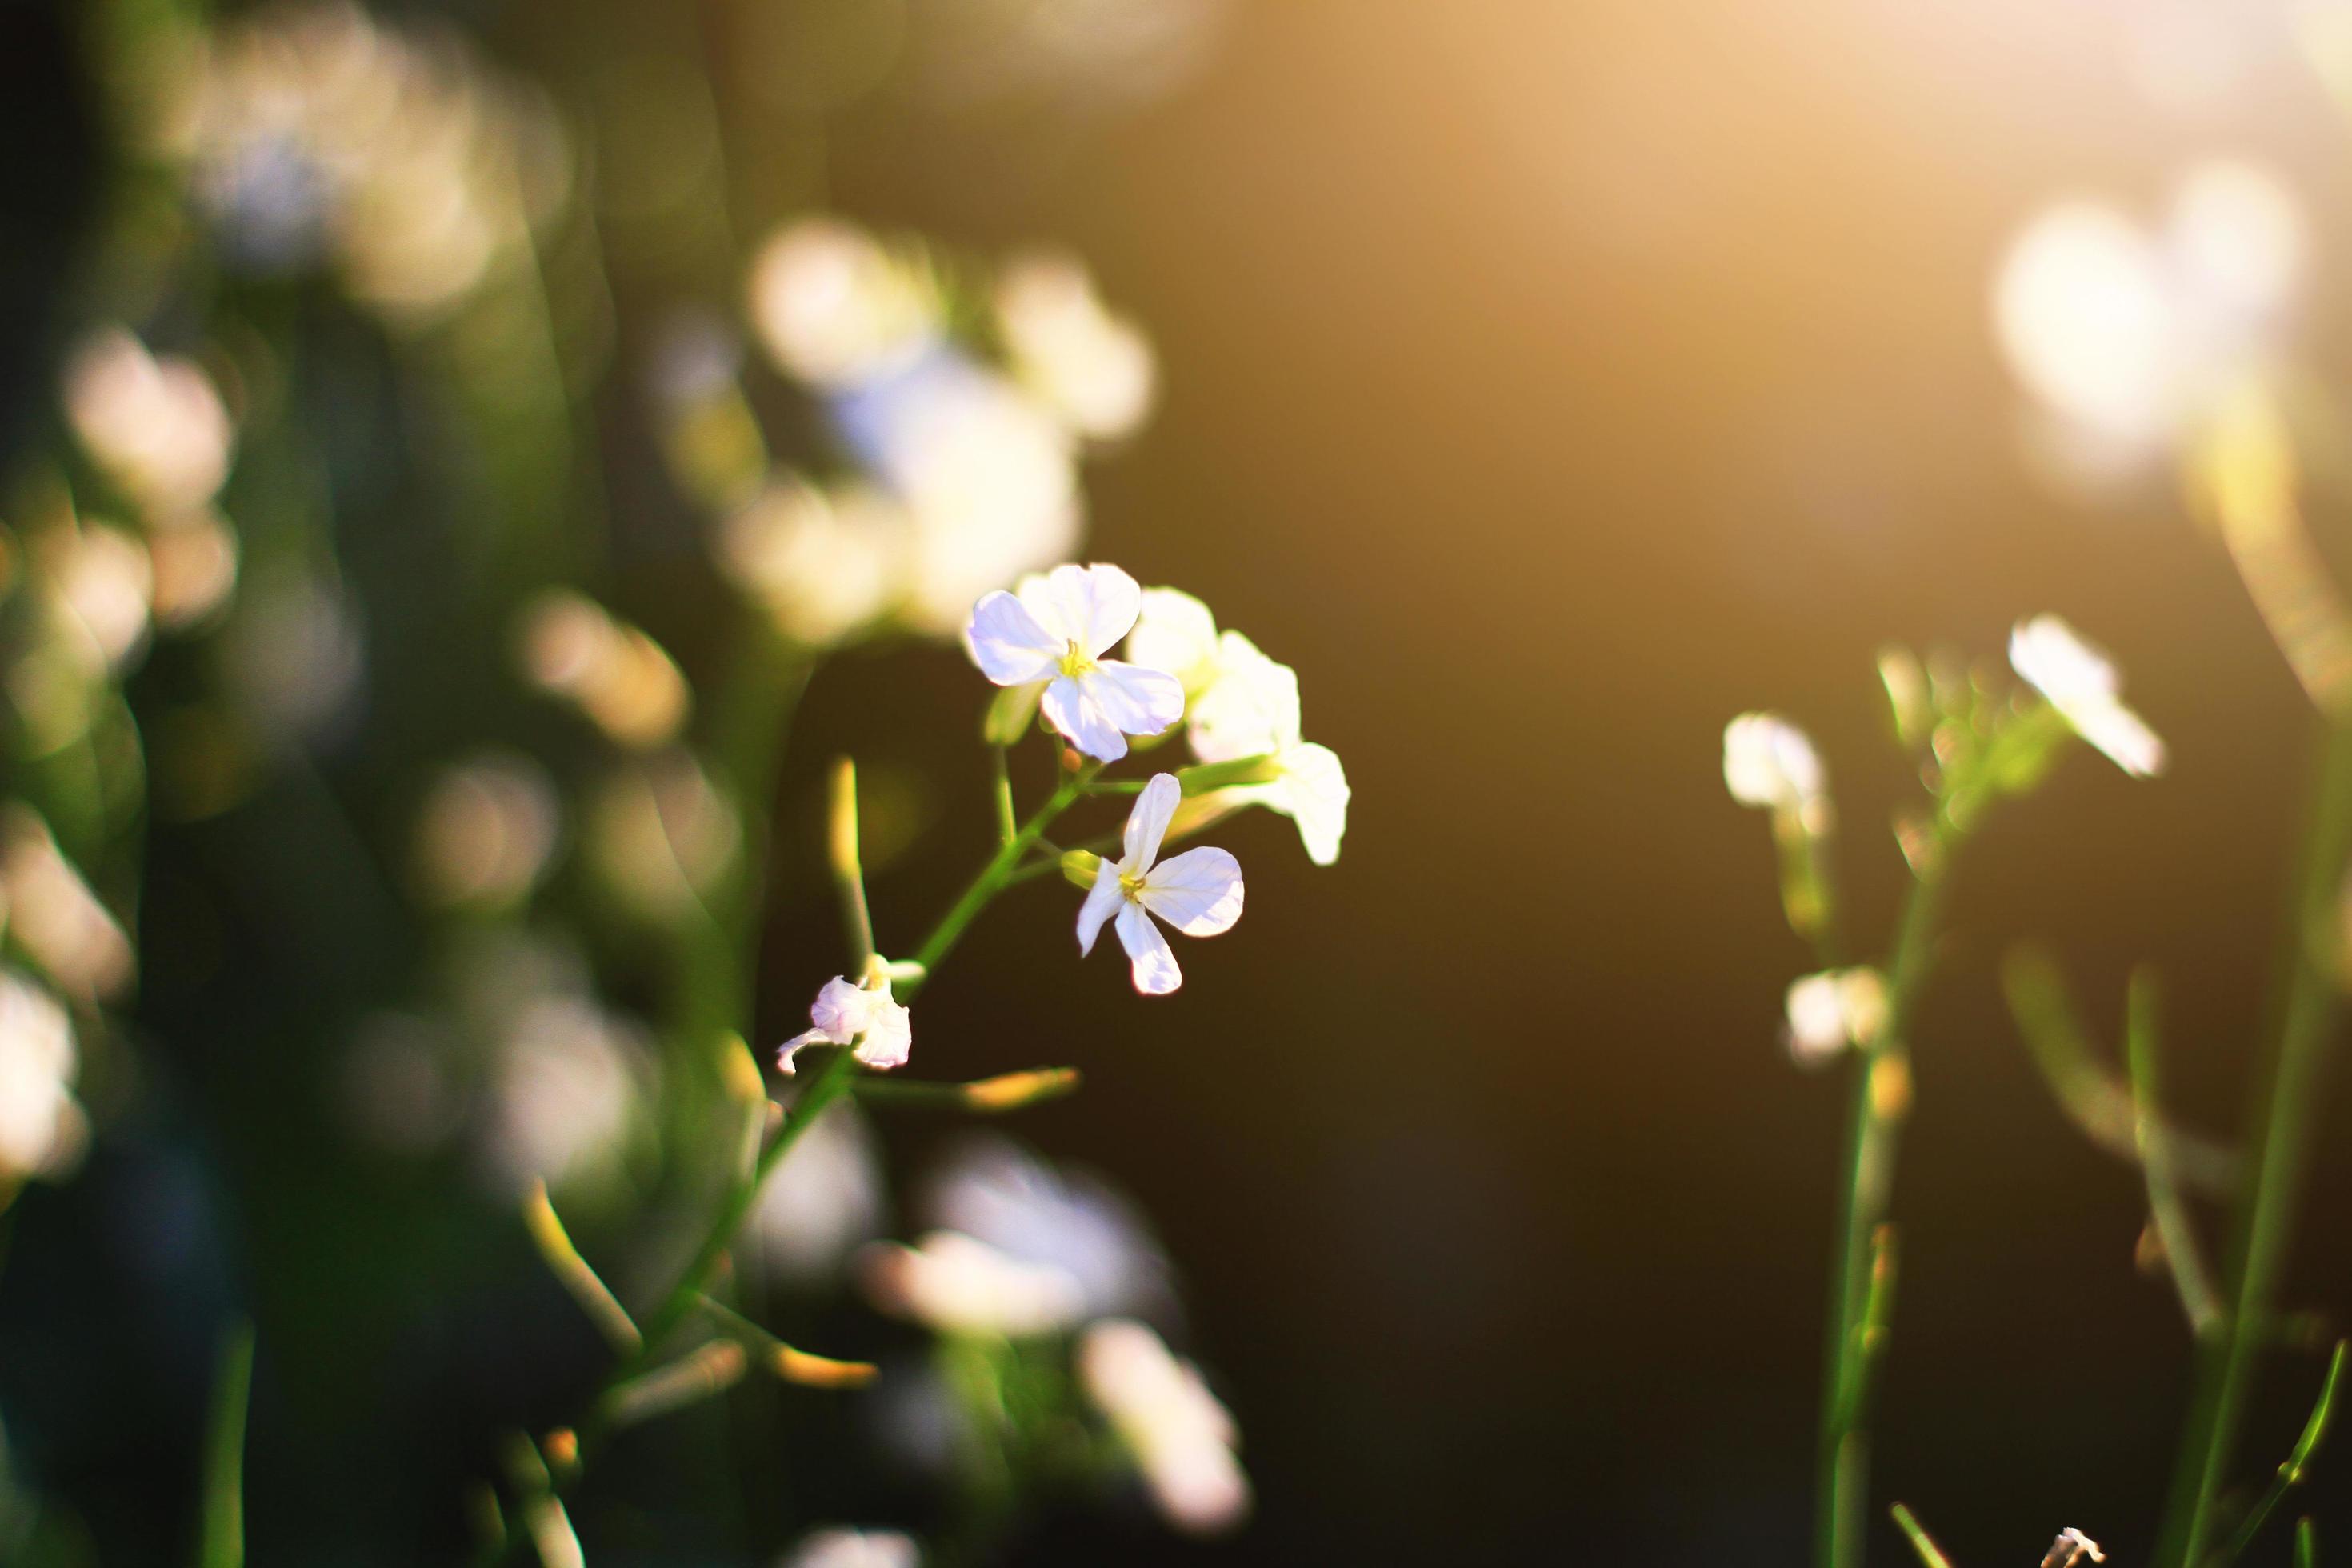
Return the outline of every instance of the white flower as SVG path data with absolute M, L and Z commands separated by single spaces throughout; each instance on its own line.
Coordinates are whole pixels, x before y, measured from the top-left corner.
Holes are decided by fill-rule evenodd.
M 2166 763 L 2165 745 L 2140 718 L 2119 700 L 2120 677 L 2113 663 L 2056 615 L 2044 615 L 2018 624 L 2012 634 L 2009 656 L 2017 673 L 2040 691 L 2079 735 L 2135 777 L 2160 773 Z
M 1133 578 L 1113 565 L 1062 565 L 1042 578 L 1023 584 L 1019 595 L 997 591 L 981 599 L 971 613 L 965 637 L 975 664 L 998 686 L 1019 687 L 1045 681 L 1042 703 L 1046 721 L 1087 754 L 1108 763 L 1127 754 L 1126 735 L 1160 735 L 1183 713 L 1183 688 L 1173 675 L 1101 658 L 1130 631 L 1139 614 L 1140 591 Z
M 66 404 L 76 434 L 97 464 L 142 507 L 164 516 L 204 505 L 219 490 L 229 467 L 234 434 L 229 416 L 212 382 L 196 363 L 181 356 L 152 356 L 139 340 L 120 327 L 97 331 L 76 350 L 66 372 Z
M 1784 719 L 1772 713 L 1754 712 L 1739 715 L 1725 727 L 1723 768 L 1727 785 L 1734 799 L 1744 805 L 1769 809 L 1795 817 L 1811 832 L 1825 825 L 1827 807 L 1822 767 L 1813 746 L 1802 731 Z
M 1078 433 L 1097 439 L 1115 439 L 1133 432 L 1150 412 L 1157 379 L 1151 347 L 1140 330 L 1105 309 L 1083 264 L 1065 255 L 1032 255 L 1007 265 L 995 289 L 994 300 L 1003 336 L 1019 374 Z
M 1157 1506 L 1171 1524 L 1192 1533 L 1209 1533 L 1230 1528 L 1244 1518 L 1251 1503 L 1249 1484 L 1234 1454 L 1238 1433 L 1232 1418 L 1191 1363 L 1175 1357 L 1152 1330 L 1130 1320 L 1106 1320 L 1088 1328 L 1077 1349 L 1077 1365 L 1086 1390 L 1129 1448 Z
M 1802 976 L 1790 986 L 1785 1002 L 1790 1054 L 1802 1066 L 1818 1066 L 1851 1046 L 1869 1046 L 1885 1027 L 1889 1005 L 1883 980 L 1874 968 L 1855 967 Z
M 893 254 L 864 230 L 836 219 L 803 218 L 774 234 L 762 244 L 751 267 L 749 289 L 751 316 L 762 341 L 782 369 L 807 383 L 837 388 L 886 374 L 918 354 L 939 328 L 939 307 L 933 289 L 920 268 Z
M 914 1247 L 888 1242 L 871 1245 L 859 1254 L 859 1275 L 868 1295 L 882 1310 L 944 1333 L 1032 1336 L 1067 1329 L 1083 1319 L 1086 1302 L 1079 1282 L 1061 1268 L 1019 1261 L 982 1242 L 950 1230 L 927 1233 Z
M 913 547 L 908 518 L 893 500 L 877 490 L 859 485 L 829 494 L 787 478 L 723 520 L 718 532 L 718 558 L 732 581 L 763 604 L 787 636 L 812 646 L 837 643 L 883 616 L 902 589 Z
M 1141 1215 L 1123 1196 L 1087 1172 L 1056 1170 L 1001 1137 L 973 1137 L 958 1144 L 927 1183 L 918 1208 L 927 1226 L 967 1235 L 1021 1262 L 1059 1268 L 1077 1282 L 1083 1294 L 1085 1317 L 1150 1313 L 1173 1304 L 1167 1263 Z
M 1173 774 L 1160 773 L 1148 781 L 1125 826 L 1122 858 L 1103 861 L 1076 920 L 1081 955 L 1089 952 L 1103 925 L 1116 914 L 1118 938 L 1131 959 L 1135 988 L 1146 994 L 1167 994 L 1181 985 L 1181 973 L 1170 946 L 1151 918 L 1154 914 L 1188 936 L 1211 936 L 1229 930 L 1244 910 L 1244 885 L 1235 858 L 1221 848 L 1198 847 L 1155 864 L 1161 841 L 1181 799 L 1181 787 Z
M 1328 747 L 1302 742 L 1299 686 L 1295 670 L 1265 656 L 1244 635 L 1227 629 L 1214 645 L 1216 675 L 1191 709 L 1188 729 L 1193 753 L 1204 763 L 1233 762 L 1254 756 L 1266 756 L 1276 775 L 1267 783 L 1238 786 L 1229 792 L 1235 799 L 1255 801 L 1296 821 L 1309 858 L 1317 865 L 1331 865 L 1339 858 L 1351 793 L 1339 760 Z
M 30 1175 L 60 1173 L 74 1165 L 87 1142 L 87 1120 L 71 1089 L 78 1056 L 71 1022 L 64 1007 L 44 988 L 13 970 L 0 969 L 0 1188 Z
M 901 1532 L 884 1531 L 863 1531 L 835 1527 L 811 1531 L 784 1563 L 783 1568 L 918 1568 L 919 1554 L 913 1540 Z
M 1191 700 L 1208 690 L 1218 678 L 1218 631 L 1211 610 L 1195 596 L 1172 588 L 1154 587 L 1141 592 L 1138 619 L 1128 637 L 1126 652 L 1132 662 L 1175 674 Z
M 814 1044 L 853 1046 L 853 1056 L 864 1066 L 879 1069 L 896 1068 L 907 1062 L 911 1046 L 911 1010 L 895 1001 L 887 980 L 879 980 L 873 989 L 863 988 L 838 975 L 823 985 L 811 1011 L 813 1028 L 784 1042 L 779 1053 L 779 1068 L 787 1075 L 794 1072 L 793 1057 L 802 1047 Z

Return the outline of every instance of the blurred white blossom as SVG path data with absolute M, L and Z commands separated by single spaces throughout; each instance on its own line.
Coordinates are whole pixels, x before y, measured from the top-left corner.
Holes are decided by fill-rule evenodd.
M 1019 378 L 1052 406 L 1076 433 L 1106 441 L 1129 435 L 1149 417 L 1156 390 L 1157 371 L 1150 342 L 1133 322 L 1111 313 L 1102 303 L 1084 263 L 1060 252 L 1021 257 L 1007 264 L 998 279 L 994 298 L 999 328 Z
M 1160 735 L 1182 716 L 1184 698 L 1181 683 L 1168 673 L 1103 658 L 1135 625 L 1141 594 L 1133 578 L 1114 565 L 1059 566 L 1047 575 L 1023 583 L 1020 593 L 990 593 L 973 607 L 965 637 L 971 658 L 996 685 L 1015 688 L 1043 683 L 1041 705 L 1046 720 L 1081 752 L 1103 761 L 1114 761 L 1127 754 L 1126 735 Z
M 2017 674 L 2041 692 L 2075 731 L 2134 777 L 2162 773 L 2167 759 L 2164 744 L 2141 719 L 2120 700 L 2121 678 L 2113 663 L 2056 615 L 2043 615 L 2018 624 L 2012 634 L 2009 656 Z
M 1776 714 L 1751 711 L 1733 719 L 1725 730 L 1723 766 L 1727 786 L 1735 800 L 1745 805 L 1769 809 L 1817 832 L 1827 826 L 1828 806 L 1823 769 L 1810 739 L 1793 724 Z
M 229 416 L 211 380 L 194 362 L 176 355 L 155 356 L 130 331 L 115 326 L 97 331 L 73 351 L 65 374 L 65 401 L 71 426 L 91 459 L 128 497 L 152 514 L 165 517 L 209 503 L 224 482 L 230 462 L 234 436 Z
M 855 1105 L 844 1100 L 827 1109 L 806 1129 L 761 1190 L 752 1224 L 760 1239 L 760 1260 L 772 1276 L 791 1283 L 810 1284 L 830 1276 L 855 1248 L 878 1236 L 883 1219 L 884 1183 L 870 1133 Z
M 1801 1066 L 1818 1066 L 1851 1047 L 1867 1047 L 1875 1041 L 1886 1024 L 1889 1002 L 1882 976 L 1870 967 L 1853 967 L 1804 975 L 1789 986 L 1786 1001 L 1787 1039 L 1791 1055 Z
M 799 1050 L 814 1043 L 850 1047 L 856 1060 L 869 1068 L 890 1069 L 906 1064 L 911 1047 L 911 1010 L 895 1001 L 887 979 L 877 975 L 871 987 L 856 984 L 838 975 L 824 984 L 811 1008 L 812 1028 L 785 1041 L 779 1050 L 778 1068 L 788 1076 L 794 1071 L 793 1059 Z
M 84 521 L 47 531 L 35 541 L 44 571 L 73 624 L 85 635 L 94 674 L 125 668 L 145 647 L 155 584 L 153 567 L 146 546 L 124 531 Z
M 781 1568 L 918 1568 L 921 1557 L 911 1537 L 891 1531 L 864 1531 L 836 1527 L 817 1530 L 805 1536 Z
M 835 644 L 885 618 L 908 590 L 913 548 L 912 524 L 902 508 L 871 486 L 853 485 L 827 492 L 789 476 L 773 482 L 751 502 L 728 515 L 719 524 L 719 559 L 731 580 L 769 611 L 781 630 L 796 642 L 817 647 Z
M 193 163 L 193 182 L 233 265 L 268 274 L 332 264 L 352 294 L 400 321 L 429 323 L 528 256 L 530 235 L 568 199 L 569 158 L 554 112 L 541 100 L 489 69 L 456 32 L 382 25 L 352 4 L 267 10 L 212 30 L 178 119 L 166 136 Z
M 1211 1394 L 1195 1365 L 1172 1354 L 1155 1331 L 1137 1321 L 1109 1320 L 1089 1326 L 1078 1343 L 1076 1360 L 1081 1383 L 1132 1456 L 1155 1504 L 1171 1525 L 1192 1533 L 1209 1534 L 1234 1528 L 1247 1515 L 1251 1502 L 1250 1485 L 1234 1455 L 1238 1433 L 1228 1410 Z
M 532 600 L 520 614 L 520 651 L 524 674 L 541 689 L 572 702 L 616 744 L 638 750 L 657 746 L 677 735 L 691 705 L 688 688 L 674 662 L 648 634 L 613 616 L 587 597 L 569 589 L 550 589 Z
M 62 993 L 84 1005 L 115 999 L 128 988 L 136 969 L 131 946 L 121 926 L 58 847 L 45 821 L 27 805 L 13 802 L 0 807 L 0 895 L 4 895 L 9 934 Z
M 2307 226 L 2298 202 L 2275 175 L 2248 163 L 2210 159 L 2188 169 L 2176 187 L 2167 222 L 2153 232 L 2109 204 L 2079 198 L 2056 204 L 2033 218 L 2012 241 L 2000 265 L 1991 303 L 2000 344 L 2012 372 L 2056 422 L 2061 457 L 2087 475 L 2136 463 L 2185 435 L 2245 377 L 2271 374 L 2307 265 Z
M 917 258 L 890 251 L 866 230 L 839 219 L 820 217 L 797 220 L 763 241 L 750 268 L 750 315 L 764 346 L 783 372 L 819 388 L 838 390 L 899 370 L 922 352 L 941 328 L 941 309 L 927 268 Z
M 1164 994 L 1179 988 L 1182 978 L 1174 953 L 1152 917 L 1157 916 L 1187 936 L 1214 936 L 1233 927 L 1244 910 L 1244 884 L 1239 866 L 1230 852 L 1203 846 L 1162 861 L 1157 859 L 1162 839 L 1181 799 L 1181 787 L 1173 774 L 1157 773 L 1137 798 L 1124 831 L 1122 858 L 1103 860 L 1076 920 L 1081 955 L 1088 954 L 1103 925 L 1116 917 L 1117 932 L 1130 959 L 1134 986 L 1145 994 Z
M 1070 437 L 1053 416 L 1008 381 L 941 343 L 893 374 L 842 391 L 829 403 L 829 412 L 845 442 L 872 477 L 906 511 L 912 541 L 902 614 L 916 629 L 934 636 L 955 632 L 979 595 L 1068 557 L 1081 538 L 1083 510 Z
M 553 992 L 527 1000 L 497 1046 L 488 1095 L 485 1153 L 493 1171 L 510 1187 L 538 1178 L 555 1187 L 604 1174 L 619 1158 L 631 1127 L 641 1087 L 637 1078 L 645 1049 L 640 1032 L 583 995 Z
M 589 863 L 604 883 L 637 915 L 657 921 L 676 920 L 691 911 L 730 869 L 740 847 L 741 826 L 734 806 L 688 752 L 673 750 L 625 764 L 597 788 L 588 805 L 584 838 Z
M 31 1176 L 54 1176 L 70 1170 L 79 1158 L 89 1137 L 86 1117 L 72 1090 L 79 1059 L 71 1022 L 64 1007 L 45 988 L 12 969 L 0 968 L 0 1188 Z
M 1017 1260 L 1059 1270 L 1078 1283 L 1084 1316 L 1157 1314 L 1172 1304 L 1167 1262 L 1139 1209 L 1097 1178 L 1049 1166 L 1000 1136 L 972 1136 L 955 1146 L 933 1172 L 920 1196 L 919 1212 L 929 1226 L 967 1235 Z
M 1063 1268 L 1020 1261 L 976 1239 L 953 1231 L 936 1230 L 924 1235 L 914 1247 L 879 1242 L 863 1249 L 858 1258 L 859 1276 L 869 1298 L 882 1310 L 946 1334 L 990 1334 L 1021 1338 L 1065 1330 L 1082 1321 L 1086 1302 L 1080 1283 Z

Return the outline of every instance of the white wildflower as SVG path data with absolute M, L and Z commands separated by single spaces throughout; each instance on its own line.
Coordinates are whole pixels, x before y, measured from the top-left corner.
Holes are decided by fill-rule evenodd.
M 2009 657 L 2017 673 L 2040 691 L 2079 735 L 2135 777 L 2162 773 L 2167 759 L 2164 744 L 2141 719 L 2119 700 L 2120 675 L 2112 662 L 2057 616 L 2044 615 L 2019 624 L 2012 632 Z
M 1147 994 L 1165 994 L 1180 987 L 1182 977 L 1172 951 L 1151 917 L 1156 916 L 1188 936 L 1211 936 L 1229 929 L 1243 913 L 1244 885 L 1235 858 L 1223 849 L 1202 847 L 1158 862 L 1160 843 L 1181 799 L 1181 787 L 1173 774 L 1160 773 L 1150 779 L 1139 797 L 1124 831 L 1122 858 L 1103 861 L 1076 920 L 1081 955 L 1089 952 L 1103 925 L 1116 917 L 1118 938 L 1130 958 L 1135 988 Z
M 1202 1535 L 1232 1528 L 1247 1514 L 1251 1500 L 1250 1485 L 1234 1454 L 1238 1434 L 1230 1414 L 1208 1389 L 1195 1366 L 1173 1355 L 1153 1330 L 1130 1320 L 1106 1320 L 1088 1328 L 1078 1346 L 1077 1362 L 1081 1382 L 1131 1454 L 1159 1510 L 1174 1527 Z
M 871 988 L 852 984 L 845 977 L 835 976 L 822 987 L 811 1009 L 812 1028 L 784 1042 L 778 1056 L 781 1071 L 793 1073 L 793 1057 L 802 1047 L 815 1044 L 849 1045 L 857 1062 L 877 1069 L 895 1068 L 907 1062 L 911 1044 L 911 1010 L 894 1000 L 887 980 L 877 975 Z
M 1183 713 L 1183 687 L 1171 674 L 1102 658 L 1131 630 L 1139 610 L 1140 591 L 1133 578 L 1113 565 L 1064 566 L 1023 584 L 1019 595 L 999 591 L 986 595 L 973 608 L 965 636 L 972 660 L 995 684 L 1012 689 L 1045 682 L 1041 701 L 1046 720 L 1080 751 L 1103 762 L 1117 761 L 1128 752 L 1126 735 L 1160 735 Z
M 859 1254 L 859 1278 L 877 1308 L 943 1333 L 1031 1336 L 1066 1330 L 1082 1319 L 1086 1300 L 1079 1282 L 1061 1268 L 1019 1261 L 980 1241 L 952 1231 L 940 1230 L 926 1234 L 914 1247 L 894 1243 L 876 1243 Z
M 1787 1037 L 1790 1053 L 1801 1065 L 1817 1066 L 1850 1047 L 1872 1045 L 1886 1024 L 1888 1002 L 1884 982 L 1874 968 L 1854 967 L 1802 976 L 1790 986 L 1786 998 Z

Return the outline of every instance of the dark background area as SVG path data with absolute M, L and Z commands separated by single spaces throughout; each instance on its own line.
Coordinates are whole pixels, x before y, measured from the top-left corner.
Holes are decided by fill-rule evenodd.
M 1961 1563 L 2029 1563 L 2068 1524 L 2132 1563 L 2149 1547 L 2185 1389 L 2189 1339 L 2164 1283 L 2134 1271 L 2139 1178 L 2084 1145 L 2040 1088 L 2000 1002 L 1994 969 L 2013 939 L 2052 942 L 2110 1041 L 2132 963 L 2163 971 L 2179 1100 L 2200 1127 L 2231 1130 L 2259 1032 L 2304 764 L 2305 708 L 2219 551 L 2158 481 L 2098 504 L 2056 498 L 2027 471 L 1984 300 L 2002 242 L 2038 205 L 2080 187 L 2152 204 L 2180 160 L 2210 148 L 2258 155 L 2292 174 L 2319 235 L 2309 340 L 2323 369 L 2342 365 L 2341 263 L 2352 141 L 2268 7 L 2240 8 L 2259 43 L 2234 97 L 2187 117 L 2147 102 L 2121 67 L 2140 7 L 1475 4 L 1302 0 L 1239 9 L 1197 77 L 1124 115 L 1050 114 L 1025 101 L 950 108 L 879 89 L 828 119 L 824 186 L 839 211 L 984 250 L 1043 237 L 1075 247 L 1158 344 L 1167 393 L 1156 424 L 1093 479 L 1090 555 L 1194 591 L 1303 677 L 1308 732 L 1343 755 L 1357 794 L 1344 859 L 1316 872 L 1268 817 L 1219 830 L 1250 872 L 1249 917 L 1229 939 L 1187 949 L 1182 993 L 1139 1005 L 1116 963 L 1073 963 L 1069 889 L 1037 884 L 992 915 L 923 1002 L 927 1077 L 1073 1060 L 1086 1090 L 1018 1124 L 1043 1150 L 1108 1170 L 1150 1209 L 1186 1277 L 1193 1342 L 1240 1418 L 1261 1510 L 1237 1540 L 1197 1546 L 1073 1521 L 1024 1544 L 1019 1562 L 1797 1563 L 1805 1556 L 1822 1286 L 1843 1095 L 1777 1046 L 1781 989 L 1811 962 L 1780 921 L 1764 825 L 1722 792 L 1722 721 L 1769 705 L 1809 727 L 1832 768 L 1853 930 L 1884 932 L 1904 879 L 1885 822 L 1916 788 L 1885 733 L 1871 656 L 1889 639 L 1997 658 L 2013 619 L 2053 609 L 2114 650 L 2175 766 L 2146 784 L 2079 751 L 2039 797 L 2002 812 L 1958 867 L 1954 939 L 1915 1041 L 1919 1098 L 1898 1191 L 1906 1277 L 1883 1398 L 1875 1496 L 1909 1501 Z M 265 1311 L 255 1477 L 315 1483 L 357 1522 L 436 1510 L 507 1400 L 557 1397 L 593 1350 L 500 1230 L 482 1226 L 513 1267 L 426 1265 L 467 1285 L 427 1332 L 367 1340 L 415 1360 L 408 1407 L 361 1414 L 299 1386 L 337 1363 L 334 1337 L 273 1348 Z M 289 1097 L 256 1126 L 223 1125 L 221 1071 L 267 1066 L 164 1031 L 155 1042 L 197 1174 L 152 1189 L 227 1194 L 188 1212 L 187 1268 L 166 1279 L 14 1281 L 17 1318 L 103 1300 L 133 1337 L 180 1323 L 189 1355 L 131 1350 L 103 1414 L 153 1449 L 99 1453 L 74 1484 L 178 1527 L 209 1329 L 298 1219 L 256 1226 L 250 1194 L 352 1178 Z M 819 766 L 835 748 L 940 780 L 938 820 L 871 888 L 885 947 L 929 923 L 988 832 L 972 678 L 950 650 L 852 656 L 820 671 L 799 719 L 778 825 L 786 871 L 761 983 L 771 1037 L 839 961 L 814 859 Z M 11 5 L 5 276 L 71 250 L 75 131 L 76 79 L 25 6 Z M 2340 1318 L 2351 1289 L 2352 1116 L 2329 1109 L 2294 1300 Z M 510 61 L 558 83 L 599 8 L 521 5 L 471 16 Z M 2250 1432 L 2249 1479 L 2284 1455 L 2319 1363 L 2282 1356 Z M 27 1202 L 26 1229 L 144 1198 L 137 1164 L 101 1162 L 86 1188 Z M 53 344 L 68 300 L 12 286 L 6 345 Z M 918 1157 L 932 1128 L 887 1127 L 894 1161 Z M 256 1515 L 256 1548 L 320 1538 Z M 16 356 L 0 407 L 47 369 Z M 2340 541 L 2341 501 L 2318 498 L 2315 526 Z

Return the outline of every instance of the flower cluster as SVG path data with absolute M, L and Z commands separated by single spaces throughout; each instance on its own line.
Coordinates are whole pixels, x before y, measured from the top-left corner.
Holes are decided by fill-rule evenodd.
M 861 1257 L 861 1276 L 877 1306 L 940 1335 L 941 1357 L 992 1385 L 1021 1377 L 1022 1360 L 997 1357 L 992 1348 L 1010 1342 L 1066 1360 L 1103 1441 L 1131 1468 L 1160 1513 L 1178 1529 L 1206 1535 L 1237 1524 L 1250 1508 L 1250 1486 L 1236 1458 L 1237 1429 L 1192 1363 L 1177 1356 L 1144 1318 L 1164 1312 L 1170 1304 L 1164 1261 L 1135 1210 L 1098 1183 L 1057 1172 L 992 1139 L 970 1144 L 953 1155 L 922 1200 L 934 1226 L 915 1247 L 877 1243 Z M 958 1415 L 977 1441 L 1007 1445 L 1034 1440 L 1037 1434 L 1005 1429 L 1007 1402 L 1001 1388 L 984 1397 L 966 1399 Z
M 730 329 L 699 317 L 677 320 L 654 385 L 674 475 L 714 516 L 719 565 L 793 643 L 825 647 L 894 627 L 938 637 L 956 632 L 981 594 L 1070 555 L 1084 532 L 1078 468 L 1087 453 L 1128 437 L 1148 419 L 1156 398 L 1156 361 L 1141 331 L 1103 304 L 1083 264 L 1055 252 L 1015 256 L 981 286 L 910 242 L 887 242 L 838 217 L 810 217 L 789 223 L 762 242 L 750 265 L 745 300 L 751 332 L 770 364 L 816 405 L 827 447 L 789 466 L 771 460 L 767 438 L 745 393 L 740 352 Z

